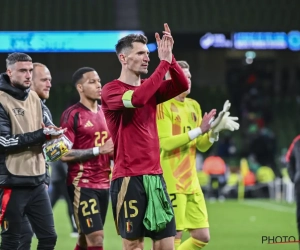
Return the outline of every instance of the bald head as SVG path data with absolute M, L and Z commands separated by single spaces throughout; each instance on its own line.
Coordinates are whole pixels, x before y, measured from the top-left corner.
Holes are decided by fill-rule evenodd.
M 50 91 L 52 78 L 49 70 L 44 64 L 38 63 L 33 63 L 32 85 L 31 88 L 31 89 L 35 91 L 41 99 L 45 100 L 49 98 Z

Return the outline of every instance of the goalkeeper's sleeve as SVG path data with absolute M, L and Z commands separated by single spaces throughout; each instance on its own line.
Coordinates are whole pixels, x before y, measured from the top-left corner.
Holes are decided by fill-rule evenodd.
M 158 108 L 161 112 L 157 112 L 157 124 L 158 132 L 160 143 L 160 148 L 164 150 L 165 151 L 170 151 L 180 147 L 190 142 L 190 139 L 188 133 L 186 133 L 175 135 L 172 134 L 172 118 L 169 112 L 165 106 L 163 102 L 161 105 L 160 103 Z
M 212 140 L 211 139 L 211 134 L 212 132 L 211 131 L 207 133 L 198 137 L 196 142 L 196 146 L 199 151 L 201 152 L 205 152 L 212 146 L 214 141 Z
M 190 142 L 190 139 L 187 133 L 183 133 L 185 134 L 181 134 L 173 136 L 162 138 L 160 138 L 160 147 L 165 151 L 170 151 L 180 147 Z

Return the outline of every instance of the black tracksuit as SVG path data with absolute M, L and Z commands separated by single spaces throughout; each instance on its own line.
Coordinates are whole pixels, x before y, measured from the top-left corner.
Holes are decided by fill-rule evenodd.
M 19 247 L 25 216 L 29 219 L 31 225 L 38 239 L 38 249 L 42 250 L 53 250 L 55 246 L 57 237 L 54 227 L 54 221 L 50 201 L 45 183 L 47 181 L 46 176 L 46 170 L 44 158 L 42 154 L 42 146 L 46 141 L 46 137 L 41 126 L 42 121 L 47 126 L 51 125 L 52 123 L 45 114 L 45 107 L 35 92 L 28 90 L 22 90 L 12 86 L 8 77 L 5 73 L 0 75 L 0 189 L 1 213 L 0 220 L 2 228 L 1 237 L 2 239 L 0 247 L 1 250 L 10 250 L 23 249 Z

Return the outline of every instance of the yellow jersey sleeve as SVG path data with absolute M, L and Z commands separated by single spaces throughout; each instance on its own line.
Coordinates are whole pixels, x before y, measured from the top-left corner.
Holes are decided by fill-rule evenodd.
M 176 135 L 173 135 L 172 130 L 172 118 L 170 113 L 167 108 L 167 103 L 163 103 L 158 105 L 157 118 L 157 124 L 158 132 L 160 143 L 160 148 L 165 151 L 170 151 L 180 147 L 188 143 L 190 139 L 187 132 L 182 134 L 180 133 Z

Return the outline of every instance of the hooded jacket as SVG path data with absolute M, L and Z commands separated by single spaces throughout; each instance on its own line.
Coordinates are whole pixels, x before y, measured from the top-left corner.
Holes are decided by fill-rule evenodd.
M 42 146 L 46 140 L 46 136 L 43 132 L 41 122 L 48 126 L 53 124 L 45 113 L 45 106 L 36 93 L 30 89 L 22 90 L 11 85 L 8 75 L 4 73 L 0 75 L 0 187 L 27 186 L 35 186 L 45 182 L 46 175 L 46 166 L 44 158 L 42 154 Z

